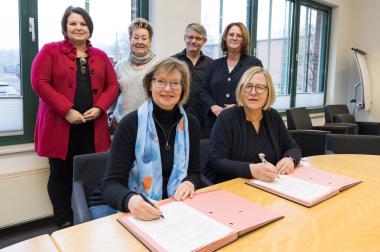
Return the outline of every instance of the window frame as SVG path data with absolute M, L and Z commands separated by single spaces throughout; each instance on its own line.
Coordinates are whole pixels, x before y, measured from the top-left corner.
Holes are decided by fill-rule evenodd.
M 34 131 L 35 123 L 38 107 L 38 98 L 33 91 L 31 87 L 31 82 L 30 75 L 32 62 L 35 56 L 38 52 L 38 0 L 18 0 L 19 4 L 19 8 L 18 12 L 19 18 L 19 32 L 20 36 L 19 40 L 20 48 L 19 52 L 20 62 L 20 68 L 21 74 L 20 79 L 23 96 L 22 100 L 23 104 L 23 135 L 0 136 L 0 146 L 19 144 L 32 143 L 34 140 Z M 149 8 L 149 0 L 132 0 L 132 6 L 135 2 L 137 8 L 136 12 L 138 17 L 142 17 L 148 20 Z M 35 19 L 35 41 L 31 41 L 31 34 L 29 31 L 29 16 Z

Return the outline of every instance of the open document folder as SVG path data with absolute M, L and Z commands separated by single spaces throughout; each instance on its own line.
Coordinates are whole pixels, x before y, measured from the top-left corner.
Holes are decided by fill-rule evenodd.
M 335 174 L 330 172 L 323 171 L 312 167 L 306 164 L 297 167 L 291 174 L 285 175 L 279 175 L 279 178 L 276 178 L 274 182 L 265 182 L 254 179 L 250 180 L 246 183 L 261 189 L 272 193 L 290 200 L 305 206 L 310 207 L 323 201 L 337 194 L 342 191 L 363 181 L 352 178 Z
M 160 208 L 165 218 L 151 221 L 143 221 L 135 218 L 130 214 L 126 214 L 117 220 L 132 233 L 147 247 L 153 251 L 213 251 L 222 247 L 236 240 L 239 236 L 258 228 L 283 217 L 283 216 L 233 194 L 223 190 L 214 190 L 206 192 L 197 193 L 193 198 L 178 202 L 173 200 L 168 200 L 160 204 Z

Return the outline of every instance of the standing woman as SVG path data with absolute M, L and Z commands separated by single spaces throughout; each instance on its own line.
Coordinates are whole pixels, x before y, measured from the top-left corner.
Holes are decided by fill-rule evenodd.
M 214 123 L 220 112 L 224 109 L 236 104 L 235 90 L 240 78 L 247 69 L 253 66 L 263 66 L 260 60 L 253 56 L 249 56 L 249 50 L 250 38 L 249 33 L 244 24 L 240 22 L 235 23 L 230 23 L 225 29 L 222 36 L 221 48 L 224 55 L 224 57 L 215 60 L 211 66 L 206 72 L 201 91 L 201 98 L 205 107 L 206 115 L 204 129 L 204 137 L 208 137 Z
M 55 221 L 58 227 L 71 226 L 73 217 L 71 207 L 73 156 L 81 154 L 105 151 L 110 147 L 110 137 L 108 132 L 106 111 L 114 101 L 118 92 L 118 86 L 116 76 L 111 63 L 104 52 L 92 46 L 89 40 L 93 32 L 93 23 L 87 11 L 79 7 L 69 6 L 64 13 L 61 23 L 64 40 L 47 44 L 39 51 L 32 64 L 31 77 L 33 90 L 39 97 L 39 107 L 35 130 L 35 149 L 39 156 L 49 157 L 50 171 L 48 186 L 48 191 L 53 207 Z
M 149 22 L 142 18 L 137 18 L 129 25 L 129 36 L 131 48 L 131 52 L 129 57 L 120 61 L 115 67 L 120 88 L 121 92 L 117 100 L 117 103 L 111 116 L 112 127 L 115 128 L 123 116 L 139 107 L 147 98 L 144 92 L 142 80 L 147 72 L 153 64 L 157 62 L 157 58 L 154 53 L 150 50 L 153 34 L 153 30 Z

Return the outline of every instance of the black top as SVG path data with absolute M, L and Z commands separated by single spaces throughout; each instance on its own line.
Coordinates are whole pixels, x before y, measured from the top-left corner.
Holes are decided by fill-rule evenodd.
M 88 69 L 88 57 L 86 58 L 76 58 L 77 70 L 76 91 L 74 101 L 74 109 L 80 112 L 81 113 L 83 113 L 90 109 L 93 105 L 93 100 L 91 82 L 90 75 Z
M 129 173 L 135 160 L 135 146 L 137 134 L 138 122 L 138 116 L 137 109 L 124 117 L 120 122 L 115 133 L 110 151 L 107 167 L 102 185 L 95 190 L 89 201 L 90 206 L 103 204 L 107 204 L 116 209 L 122 211 L 128 211 L 128 202 L 131 197 L 137 193 L 128 189 L 128 183 Z M 154 104 L 153 114 L 155 118 L 155 125 L 157 130 L 160 146 L 163 182 L 163 198 L 167 198 L 167 183 L 171 173 L 173 166 L 175 131 L 175 126 L 182 116 L 178 107 L 171 111 L 164 111 Z M 188 114 L 188 121 L 190 140 L 190 148 L 189 165 L 186 178 L 184 180 L 190 181 L 194 184 L 195 188 L 199 188 L 200 182 L 200 170 L 199 166 L 200 160 L 199 146 L 200 142 L 200 131 L 199 124 L 196 118 Z M 164 135 L 169 136 L 168 143 L 170 147 L 168 151 L 165 148 L 167 140 Z M 161 127 L 164 127 L 165 135 Z M 170 130 L 174 124 L 174 129 Z
M 256 66 L 262 66 L 261 61 L 255 57 L 252 56 L 242 55 L 237 64 L 231 72 L 229 72 L 227 61 L 227 57 L 224 57 L 214 60 L 206 72 L 201 88 L 201 98 L 206 109 L 206 116 L 205 127 L 210 131 L 215 121 L 216 117 L 210 110 L 211 106 L 218 105 L 222 107 L 226 104 L 236 104 L 235 90 L 240 79 L 244 72 L 251 67 Z M 210 134 L 206 131 L 206 135 Z
M 209 67 L 213 60 L 209 57 L 200 52 L 200 56 L 198 60 L 194 66 L 192 62 L 186 55 L 186 48 L 184 50 L 173 56 L 173 57 L 185 62 L 188 65 L 191 75 L 190 94 L 188 103 L 184 106 L 186 111 L 196 116 L 200 123 L 201 127 L 203 127 L 204 117 L 204 109 L 202 101 L 200 97 L 201 87 L 202 82 L 207 68 Z
M 257 154 L 261 152 L 266 154 L 266 159 L 274 165 L 282 158 L 288 156 L 293 157 L 296 166 L 301 158 L 301 151 L 291 137 L 280 115 L 276 110 L 271 108 L 264 112 L 263 118 L 260 123 L 259 135 L 257 134 L 251 122 L 246 120 L 243 107 L 239 106 L 235 106 L 231 108 L 224 110 L 219 116 L 211 133 L 210 140 L 210 151 L 208 163 L 203 173 L 215 183 L 239 177 L 248 178 L 252 178 L 249 166 L 250 163 L 256 163 L 260 162 Z

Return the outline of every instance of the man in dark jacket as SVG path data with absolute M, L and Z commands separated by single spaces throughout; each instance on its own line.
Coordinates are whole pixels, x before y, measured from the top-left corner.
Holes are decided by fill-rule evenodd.
M 206 69 L 210 64 L 212 62 L 211 58 L 203 54 L 201 50 L 205 44 L 207 40 L 207 34 L 205 28 L 200 24 L 195 23 L 191 23 L 186 27 L 185 31 L 184 40 L 186 48 L 184 50 L 173 56 L 174 57 L 184 62 L 188 65 L 191 75 L 190 93 L 189 100 L 185 106 L 186 111 L 196 116 L 200 123 L 202 130 L 204 123 L 204 110 L 202 102 L 200 98 L 200 87 Z

